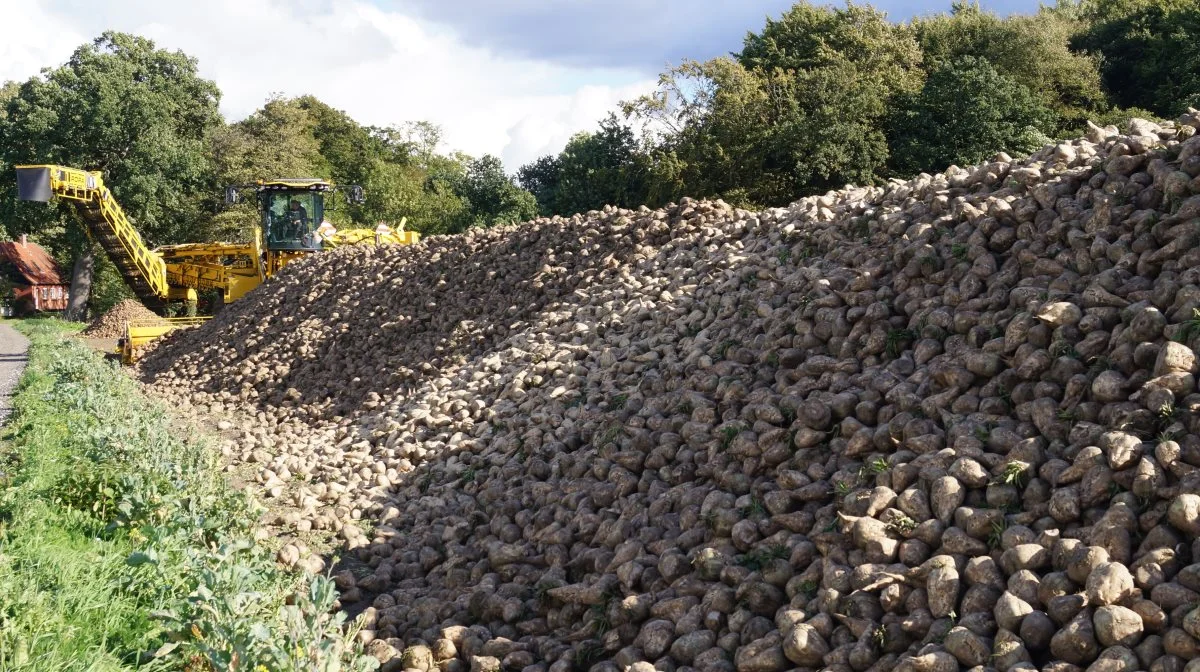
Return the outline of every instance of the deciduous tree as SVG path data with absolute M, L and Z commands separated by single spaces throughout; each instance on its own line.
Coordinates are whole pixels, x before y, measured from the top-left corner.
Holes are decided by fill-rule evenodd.
M 150 244 L 174 243 L 194 236 L 208 218 L 205 207 L 214 185 L 208 145 L 212 134 L 222 123 L 218 109 L 219 91 L 214 83 L 198 76 L 196 60 L 181 52 L 159 49 L 148 39 L 118 32 L 107 32 L 92 42 L 77 49 L 67 62 L 25 82 L 7 100 L 0 124 L 0 153 L 6 168 L 0 178 L 0 214 L 5 222 L 22 228 L 9 234 L 31 232 L 64 260 L 87 255 L 91 249 L 78 223 L 61 209 L 16 202 L 14 165 L 24 163 L 56 163 L 103 171 L 108 184 Z M 89 265 L 81 264 L 73 283 L 72 308 L 77 308 Z
M 1044 131 L 1051 127 L 1054 116 L 1027 87 L 998 72 L 987 60 L 966 56 L 949 62 L 934 70 L 920 91 L 899 97 L 888 127 L 893 169 L 900 174 L 909 175 L 924 171 L 939 171 L 951 164 L 968 165 L 982 161 L 1001 151 L 1017 154 L 1027 154 L 1050 140 Z

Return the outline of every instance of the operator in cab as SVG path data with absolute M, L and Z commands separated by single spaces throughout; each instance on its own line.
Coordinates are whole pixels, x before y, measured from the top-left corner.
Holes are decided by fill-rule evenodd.
M 289 209 L 286 215 L 289 226 L 289 238 L 296 239 L 300 238 L 308 229 L 308 215 L 306 210 L 301 204 L 299 200 L 292 199 L 290 203 Z

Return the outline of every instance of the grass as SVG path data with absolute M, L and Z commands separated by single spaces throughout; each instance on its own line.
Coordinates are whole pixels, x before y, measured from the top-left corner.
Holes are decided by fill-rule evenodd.
M 372 669 L 374 661 L 361 658 L 343 627 L 345 615 L 330 613 L 337 591 L 326 577 L 307 578 L 279 567 L 264 546 L 251 541 L 258 508 L 221 479 L 214 451 L 206 443 L 172 435 L 172 421 L 161 405 L 142 396 L 133 382 L 80 343 L 64 338 L 66 330 L 52 320 L 18 323 L 32 342 L 29 364 L 13 399 L 13 414 L 0 449 L 0 627 L 0 669 L 16 671 L 51 670 L 262 670 L 329 669 L 329 663 L 344 662 L 342 669 Z

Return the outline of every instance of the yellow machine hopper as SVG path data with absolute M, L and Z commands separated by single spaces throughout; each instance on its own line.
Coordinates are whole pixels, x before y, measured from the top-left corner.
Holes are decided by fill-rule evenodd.
M 118 340 L 117 351 L 123 364 L 132 365 L 139 359 L 145 347 L 150 343 L 176 329 L 197 326 L 212 318 L 204 316 L 200 317 L 166 318 L 131 320 L 126 323 L 125 333 L 122 338 Z

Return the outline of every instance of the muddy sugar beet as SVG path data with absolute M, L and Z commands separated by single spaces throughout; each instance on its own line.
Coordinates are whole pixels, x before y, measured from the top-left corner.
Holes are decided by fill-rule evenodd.
M 124 336 L 127 322 L 133 320 L 142 321 L 152 323 L 162 322 L 161 318 L 147 308 L 136 299 L 127 299 L 118 303 L 105 313 L 97 317 L 80 333 L 84 336 L 94 338 L 119 338 Z
M 337 533 L 362 569 L 337 575 L 344 603 L 367 602 L 365 641 L 386 669 L 452 672 L 892 670 L 1179 670 L 1200 653 L 1200 360 L 1200 112 L 1172 123 L 1089 128 L 1086 137 L 1035 153 L 875 187 L 847 189 L 758 213 L 690 199 L 662 210 L 609 210 L 427 240 L 421 246 L 334 250 L 295 264 L 201 328 L 173 334 L 144 361 L 141 375 L 154 390 L 237 431 L 224 448 L 231 465 L 252 464 L 262 491 L 292 511 L 276 520 L 293 534 L 315 529 Z M 280 561 L 304 563 L 291 546 Z

